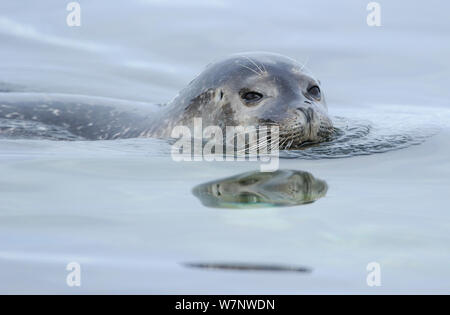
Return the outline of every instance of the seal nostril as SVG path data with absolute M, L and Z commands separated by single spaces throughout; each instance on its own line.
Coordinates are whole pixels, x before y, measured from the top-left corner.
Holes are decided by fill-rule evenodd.
M 311 104 L 313 104 L 309 101 L 305 100 L 304 103 Z
M 306 123 L 311 123 L 314 114 L 312 109 L 309 108 L 307 109 L 300 107 L 296 109 L 299 110 L 304 116 L 306 120 Z
M 315 115 L 314 110 L 312 108 L 308 108 L 307 110 L 308 114 L 310 120 L 313 120 Z

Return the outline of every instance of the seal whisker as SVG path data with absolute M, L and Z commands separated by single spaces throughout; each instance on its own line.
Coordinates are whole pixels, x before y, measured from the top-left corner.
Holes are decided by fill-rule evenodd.
M 262 69 L 256 64 L 257 63 L 253 61 L 250 57 L 246 56 L 243 56 L 247 59 L 256 66 L 256 67 L 261 73 L 262 76 L 264 73 Z
M 262 69 L 263 67 L 264 73 L 267 73 L 267 71 L 265 66 L 262 62 L 261 65 Z
M 303 71 L 303 70 L 306 66 L 308 61 L 309 61 L 309 56 L 308 56 L 302 66 L 300 70 Z
M 283 140 L 279 145 L 280 149 L 284 149 L 284 147 L 283 147 L 285 143 L 290 139 L 288 138 L 287 138 L 283 139 Z
M 268 144 L 268 140 L 266 138 L 265 140 L 260 142 L 258 141 L 257 141 L 251 146 L 249 146 L 249 150 L 258 149 L 258 150 L 263 146 L 267 145 Z
M 255 73 L 259 76 L 261 76 L 261 74 L 255 70 L 247 66 L 240 64 L 239 65 L 241 66 L 248 69 L 249 70 L 250 70 Z
M 291 148 L 292 144 L 294 140 L 295 139 L 291 139 L 288 145 L 287 146 L 286 150 L 290 150 L 288 149 Z

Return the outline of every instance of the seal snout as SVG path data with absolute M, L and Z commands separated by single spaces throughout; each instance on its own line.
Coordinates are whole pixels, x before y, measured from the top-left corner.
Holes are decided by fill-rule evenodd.
M 311 124 L 311 123 L 314 119 L 315 114 L 313 109 L 311 108 L 306 108 L 300 107 L 296 109 L 299 110 L 304 116 L 307 124 Z
M 303 137 L 304 141 L 311 141 L 315 142 L 319 141 L 318 134 L 320 126 L 320 118 L 313 107 L 296 107 L 297 111 L 301 113 L 298 118 L 303 133 Z

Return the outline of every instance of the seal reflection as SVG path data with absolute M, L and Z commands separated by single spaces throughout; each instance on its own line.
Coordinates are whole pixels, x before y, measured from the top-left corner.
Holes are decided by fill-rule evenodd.
M 216 208 L 255 208 L 296 206 L 311 203 L 325 196 L 327 191 L 328 187 L 325 181 L 318 179 L 308 172 L 292 170 L 279 170 L 274 172 L 260 172 L 258 171 L 248 172 L 231 177 L 206 183 L 194 187 L 193 194 L 201 201 L 204 206 Z

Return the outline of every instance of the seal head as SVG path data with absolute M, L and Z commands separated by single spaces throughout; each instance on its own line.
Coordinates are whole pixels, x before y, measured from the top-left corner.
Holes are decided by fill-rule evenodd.
M 215 125 L 225 129 L 225 126 L 253 126 L 257 127 L 278 125 L 280 129 L 280 149 L 294 149 L 306 143 L 317 143 L 327 140 L 333 131 L 332 122 L 328 115 L 326 102 L 320 82 L 300 64 L 292 59 L 275 53 L 244 53 L 234 55 L 210 65 L 182 91 L 178 95 L 168 106 L 165 116 L 165 128 L 160 128 L 161 136 L 170 136 L 169 131 L 176 125 L 192 126 L 193 117 L 202 117 L 203 125 Z

